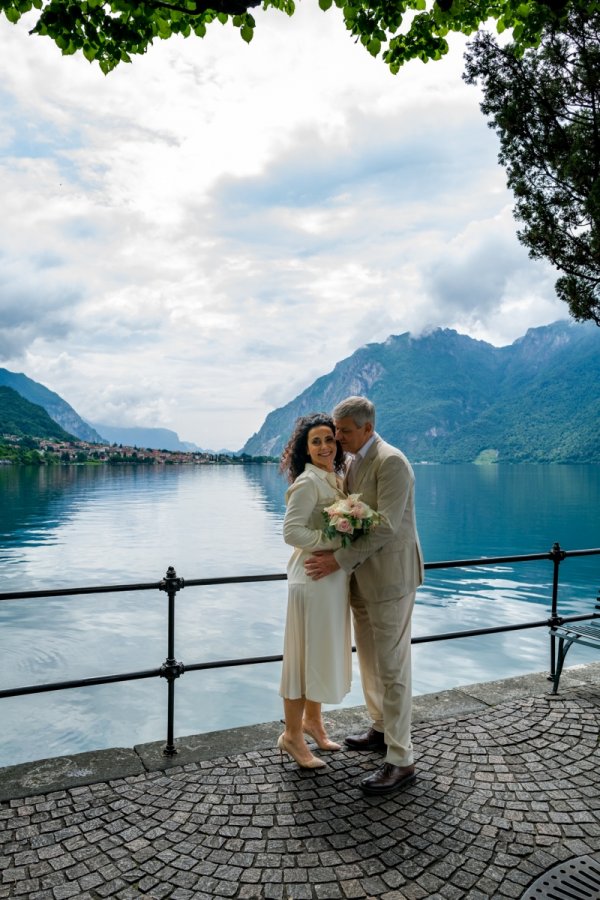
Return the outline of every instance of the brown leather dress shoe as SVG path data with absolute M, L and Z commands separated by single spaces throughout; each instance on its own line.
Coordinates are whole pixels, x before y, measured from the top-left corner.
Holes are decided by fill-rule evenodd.
M 345 744 L 349 749 L 364 751 L 376 750 L 385 751 L 387 747 L 383 732 L 378 731 L 371 727 L 365 732 L 358 735 L 350 735 L 345 738 Z
M 416 780 L 415 766 L 398 766 L 388 763 L 384 763 L 382 767 L 372 774 L 361 780 L 360 785 L 364 793 L 374 795 L 381 795 L 395 792 L 410 784 Z

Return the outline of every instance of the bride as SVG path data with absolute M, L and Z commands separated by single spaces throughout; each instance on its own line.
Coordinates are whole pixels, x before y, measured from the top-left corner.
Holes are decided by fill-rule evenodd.
M 312 754 L 304 738 L 305 733 L 323 750 L 340 750 L 340 746 L 327 738 L 321 714 L 321 703 L 339 703 L 349 690 L 351 681 L 351 637 L 347 574 L 341 569 L 315 582 L 305 573 L 304 562 L 315 550 L 335 550 L 341 546 L 340 538 L 329 539 L 323 536 L 323 509 L 345 496 L 342 490 L 342 475 L 344 468 L 344 452 L 336 441 L 333 420 L 328 415 L 319 413 L 299 418 L 282 455 L 280 468 L 291 484 L 286 493 L 286 511 L 283 528 L 284 541 L 295 548 L 287 566 L 288 582 L 288 600 L 280 693 L 284 702 L 285 730 L 278 740 L 280 753 L 287 752 L 302 768 L 321 768 L 326 762 Z

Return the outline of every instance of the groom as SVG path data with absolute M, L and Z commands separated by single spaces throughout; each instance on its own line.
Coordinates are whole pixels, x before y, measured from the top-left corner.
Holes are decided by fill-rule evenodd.
M 423 561 L 415 523 L 413 470 L 402 452 L 383 441 L 374 431 L 375 408 L 367 398 L 352 396 L 339 403 L 332 414 L 336 428 L 336 437 L 344 450 L 354 455 L 345 482 L 347 493 L 360 493 L 361 499 L 380 514 L 381 520 L 368 534 L 359 536 L 347 548 L 316 553 L 305 562 L 306 573 L 316 580 L 325 577 L 341 567 L 351 575 L 350 598 L 363 692 L 372 724 L 365 733 L 346 737 L 345 743 L 350 749 L 386 751 L 385 763 L 378 770 L 361 781 L 362 791 L 375 795 L 393 793 L 415 780 L 411 733 L 411 646 L 410 625 L 416 590 L 423 580 Z

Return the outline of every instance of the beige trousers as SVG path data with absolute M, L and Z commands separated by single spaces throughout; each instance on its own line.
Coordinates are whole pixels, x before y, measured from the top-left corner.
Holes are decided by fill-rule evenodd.
M 384 732 L 387 748 L 386 762 L 401 766 L 411 765 L 414 761 L 411 737 L 412 686 L 411 681 L 411 617 L 415 599 L 415 592 L 402 596 L 384 600 L 374 596 L 367 598 L 359 594 L 355 578 L 351 578 L 351 601 L 355 638 L 363 691 L 367 708 L 375 729 Z

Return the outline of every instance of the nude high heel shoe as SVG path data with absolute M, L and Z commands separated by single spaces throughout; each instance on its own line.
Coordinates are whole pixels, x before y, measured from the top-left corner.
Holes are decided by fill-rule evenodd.
M 309 761 L 301 761 L 296 755 L 291 747 L 286 742 L 283 734 L 277 739 L 277 746 L 280 752 L 280 756 L 283 761 L 283 752 L 291 756 L 301 768 L 312 769 L 322 768 L 326 766 L 325 762 L 317 757 L 312 756 Z
M 327 738 L 326 738 L 325 742 L 320 741 L 316 735 L 307 727 L 303 725 L 303 732 L 315 742 L 320 750 L 327 751 L 338 751 L 342 749 L 341 745 Z

